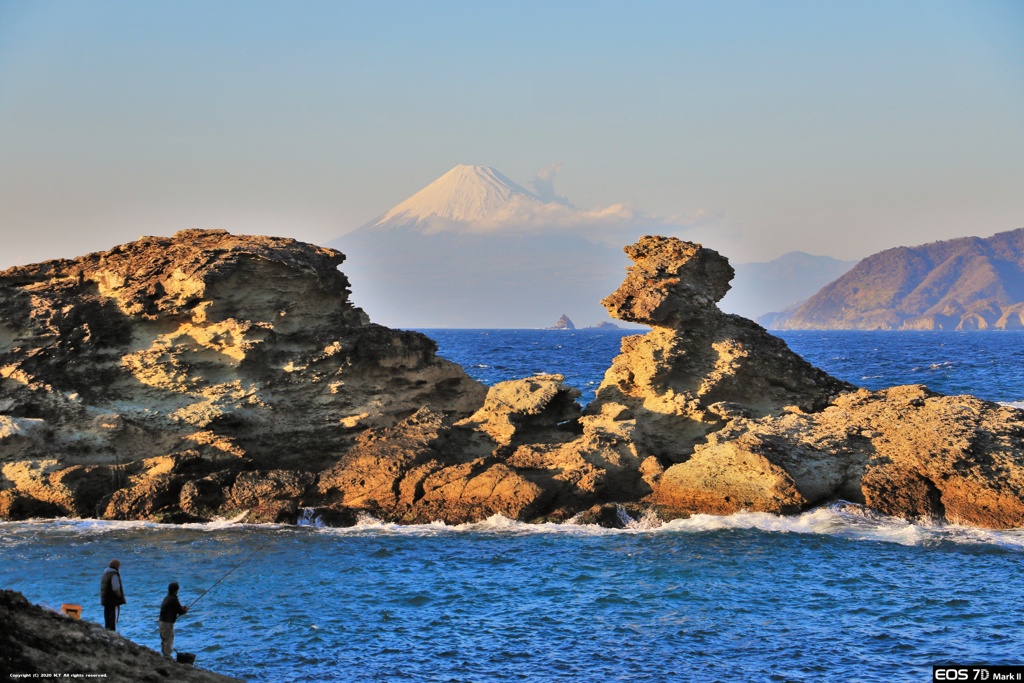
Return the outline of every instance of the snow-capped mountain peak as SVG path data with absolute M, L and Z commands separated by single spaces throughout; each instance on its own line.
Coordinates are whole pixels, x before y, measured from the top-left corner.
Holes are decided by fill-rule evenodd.
M 491 167 L 483 166 L 458 165 L 430 184 L 389 211 L 380 219 L 379 223 L 391 222 L 394 218 L 405 221 L 419 221 L 435 217 L 454 221 L 467 222 L 483 221 L 511 201 L 528 201 L 543 203 L 538 197 Z

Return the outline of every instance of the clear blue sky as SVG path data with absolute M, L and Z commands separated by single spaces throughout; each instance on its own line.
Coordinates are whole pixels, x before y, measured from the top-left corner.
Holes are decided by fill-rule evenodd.
M 737 260 L 766 260 L 795 249 L 853 259 L 893 246 L 1024 227 L 1024 3 L 1018 1 L 750 2 L 189 2 L 0 1 L 0 267 L 97 250 L 147 234 L 168 234 L 185 227 L 215 227 L 325 242 L 375 217 L 459 163 L 491 165 L 523 185 L 551 162 L 562 163 L 555 189 L 582 208 L 623 201 L 651 214 L 711 215 L 705 228 L 722 236 L 706 240 Z

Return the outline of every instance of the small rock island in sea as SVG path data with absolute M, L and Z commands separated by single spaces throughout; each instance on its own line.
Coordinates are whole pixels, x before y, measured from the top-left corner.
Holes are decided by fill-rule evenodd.
M 105 252 L 0 271 L 0 519 L 68 516 L 184 522 L 226 517 L 255 522 L 293 522 L 309 507 L 328 524 L 352 524 L 361 513 L 400 523 L 477 521 L 496 514 L 524 521 L 606 520 L 614 506 L 651 511 L 666 519 L 698 513 L 727 514 L 743 510 L 790 514 L 833 500 L 851 501 L 888 515 L 996 528 L 1024 527 L 1024 412 L 968 396 L 940 396 L 916 385 L 871 392 L 851 386 L 810 365 L 755 323 L 717 309 L 734 273 L 724 256 L 674 238 L 645 237 L 625 249 L 633 262 L 621 287 L 602 302 L 615 319 L 651 326 L 648 334 L 626 336 L 593 401 L 583 410 L 560 375 L 541 375 L 485 387 L 436 354 L 436 345 L 422 334 L 376 326 L 350 300 L 340 252 L 287 239 L 190 230 L 170 238 L 148 237 Z
M 562 314 L 554 326 L 547 329 L 556 330 L 575 330 L 576 326 L 566 314 Z

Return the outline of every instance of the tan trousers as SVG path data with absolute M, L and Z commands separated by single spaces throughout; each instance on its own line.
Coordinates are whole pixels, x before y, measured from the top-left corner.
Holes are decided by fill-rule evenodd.
M 174 639 L 174 624 L 161 621 L 158 621 L 161 640 L 161 650 L 164 657 L 171 658 L 173 649 Z

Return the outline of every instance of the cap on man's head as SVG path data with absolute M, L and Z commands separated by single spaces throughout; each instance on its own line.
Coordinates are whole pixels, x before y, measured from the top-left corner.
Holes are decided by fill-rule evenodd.
M 173 594 L 177 593 L 179 589 L 179 584 L 176 582 L 171 582 L 168 586 L 168 591 Z
M 117 559 L 112 559 L 109 564 L 108 566 L 115 569 L 118 569 L 121 565 L 120 561 Z

